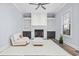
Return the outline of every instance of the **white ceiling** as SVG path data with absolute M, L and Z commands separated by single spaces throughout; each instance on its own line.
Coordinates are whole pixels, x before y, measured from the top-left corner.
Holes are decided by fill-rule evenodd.
M 63 3 L 51 3 L 43 6 L 47 9 L 45 11 L 44 9 L 40 7 L 36 10 L 35 7 L 36 9 L 37 5 L 31 5 L 27 3 L 14 3 L 14 5 L 21 13 L 25 13 L 36 12 L 36 11 L 39 12 L 44 11 L 48 13 L 51 13 L 49 12 L 54 13 L 55 13 L 61 9 L 61 8 L 65 6 L 65 4 Z

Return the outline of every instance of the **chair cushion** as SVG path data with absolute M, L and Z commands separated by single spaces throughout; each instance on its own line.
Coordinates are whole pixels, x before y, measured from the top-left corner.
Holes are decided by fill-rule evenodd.
M 19 42 L 27 42 L 24 40 L 20 39 L 15 41 L 18 43 Z
M 26 40 L 28 44 L 30 42 L 28 37 L 23 37 L 23 39 L 25 42 Z
M 34 42 L 43 42 L 44 39 L 40 37 L 36 37 L 35 39 L 34 37 Z

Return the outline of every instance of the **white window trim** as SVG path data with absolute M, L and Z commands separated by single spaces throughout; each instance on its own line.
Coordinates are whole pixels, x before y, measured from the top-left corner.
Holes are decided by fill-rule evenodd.
M 63 34 L 63 36 L 71 38 L 72 36 L 72 8 L 67 9 L 65 12 L 64 12 L 62 16 L 63 16 L 63 23 L 62 27 L 64 24 L 64 15 L 68 13 L 70 13 L 70 19 L 71 23 L 70 21 L 71 26 L 70 31 L 70 35 Z M 63 27 L 62 28 L 63 30 Z M 62 33 L 63 33 L 63 32 L 62 31 Z

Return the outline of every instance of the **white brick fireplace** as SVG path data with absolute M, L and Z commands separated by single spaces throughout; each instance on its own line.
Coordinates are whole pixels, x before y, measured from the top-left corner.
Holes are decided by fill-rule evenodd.
M 47 26 L 44 26 L 40 25 L 42 26 L 39 25 L 37 26 L 31 26 L 31 34 L 32 32 L 31 38 L 34 39 L 35 37 L 35 30 L 43 30 L 44 34 L 43 36 L 45 36 L 42 38 L 47 39 Z

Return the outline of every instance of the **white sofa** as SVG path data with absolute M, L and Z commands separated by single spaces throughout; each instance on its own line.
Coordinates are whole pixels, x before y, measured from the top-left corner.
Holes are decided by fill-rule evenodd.
M 20 46 L 25 45 L 26 45 L 30 43 L 29 40 L 29 38 L 27 37 L 23 37 L 22 33 L 18 33 L 12 36 L 10 41 L 11 43 L 11 45 L 15 46 L 22 45 Z

